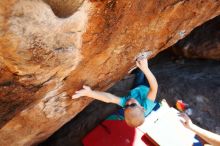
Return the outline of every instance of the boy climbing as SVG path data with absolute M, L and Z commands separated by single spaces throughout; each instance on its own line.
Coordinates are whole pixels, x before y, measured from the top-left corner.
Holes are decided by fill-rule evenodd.
M 137 127 L 141 125 L 144 121 L 145 117 L 151 112 L 156 105 L 155 99 L 157 94 L 158 86 L 157 81 L 155 77 L 148 67 L 148 62 L 147 58 L 143 58 L 136 61 L 136 63 L 137 67 L 143 72 L 149 84 L 149 87 L 145 85 L 138 85 L 133 89 L 130 91 L 129 95 L 125 97 L 121 97 L 121 98 L 109 93 L 97 91 L 92 90 L 89 86 L 83 86 L 83 89 L 80 90 L 75 92 L 76 94 L 71 97 L 74 99 L 84 96 L 86 96 L 108 103 L 114 103 L 119 105 L 124 108 L 124 114 L 125 120 L 128 125 L 132 127 Z

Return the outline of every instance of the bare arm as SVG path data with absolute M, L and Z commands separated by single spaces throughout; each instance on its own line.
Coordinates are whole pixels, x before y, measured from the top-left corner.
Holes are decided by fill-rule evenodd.
M 145 75 L 148 81 L 150 86 L 150 90 L 147 97 L 151 100 L 154 101 L 156 97 L 158 88 L 158 84 L 156 79 L 155 77 L 148 67 L 148 62 L 147 58 L 136 62 L 137 65 L 142 71 Z
M 191 130 L 196 133 L 196 134 L 202 138 L 210 144 L 214 146 L 219 146 L 220 144 L 220 135 L 218 135 L 207 130 L 203 129 L 196 125 L 192 123 L 191 119 L 185 114 L 184 115 L 183 113 L 179 115 L 185 120 L 183 121 L 181 121 L 185 127 Z
M 218 135 L 216 134 L 201 128 L 194 124 L 192 124 L 194 125 L 190 127 L 191 130 L 195 132 L 195 133 L 206 141 L 210 144 L 214 146 L 219 146 L 220 144 L 220 135 Z
M 72 96 L 72 99 L 80 98 L 78 97 L 86 96 L 102 101 L 108 103 L 112 103 L 119 104 L 120 100 L 120 98 L 112 94 L 104 92 L 96 91 L 91 90 L 91 88 L 87 86 L 83 86 L 83 90 L 82 88 L 81 90 L 74 92 L 77 93 Z

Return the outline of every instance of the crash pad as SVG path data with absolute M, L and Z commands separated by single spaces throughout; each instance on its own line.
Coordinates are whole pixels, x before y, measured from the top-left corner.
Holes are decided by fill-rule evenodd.
M 137 128 L 128 127 L 124 120 L 105 120 L 89 133 L 83 140 L 83 142 L 84 146 L 154 146 L 154 145 L 145 135 L 141 130 Z

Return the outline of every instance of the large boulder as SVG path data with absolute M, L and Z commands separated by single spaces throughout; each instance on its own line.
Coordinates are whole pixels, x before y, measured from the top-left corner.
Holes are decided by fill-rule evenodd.
M 104 90 L 111 86 L 113 83 L 123 77 L 126 73 L 134 64 L 134 57 L 141 51 L 152 50 L 152 58 L 161 51 L 167 48 L 189 33 L 192 29 L 210 19 L 220 14 L 220 2 L 211 0 L 204 1 L 200 0 L 196 1 L 192 0 L 170 0 L 164 1 L 148 0 L 150 1 L 143 0 L 135 1 L 131 0 L 123 1 L 112 0 L 98 1 L 87 0 L 74 2 L 68 1 L 69 6 L 65 9 L 65 4 L 57 3 L 51 0 L 2 0 L 0 3 L 0 76 L 0 138 L 0 145 L 30 145 L 35 144 L 47 138 L 64 124 L 75 116 L 86 106 L 92 101 L 87 97 L 76 100 L 70 100 L 73 93 L 85 84 L 92 86 L 95 89 Z

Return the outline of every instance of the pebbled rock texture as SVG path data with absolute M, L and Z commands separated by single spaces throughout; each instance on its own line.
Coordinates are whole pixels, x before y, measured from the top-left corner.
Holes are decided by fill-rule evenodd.
M 86 97 L 74 101 L 70 98 L 74 92 L 86 84 L 91 86 L 95 89 L 104 90 L 123 77 L 134 64 L 134 58 L 139 52 L 149 50 L 153 52 L 151 58 L 163 50 L 169 47 L 189 33 L 192 29 L 210 19 L 220 14 L 220 2 L 212 0 L 202 1 L 204 0 L 169 0 L 165 1 L 151 0 L 147 1 L 143 0 L 136 1 L 130 0 L 123 1 L 111 0 L 97 1 L 93 0 L 75 1 L 67 1 L 63 4 L 49 0 L 1 0 L 0 3 L 0 116 L 0 145 L 32 145 L 44 140 L 57 130 L 64 124 L 74 117 L 85 107 L 90 103 L 92 99 Z

